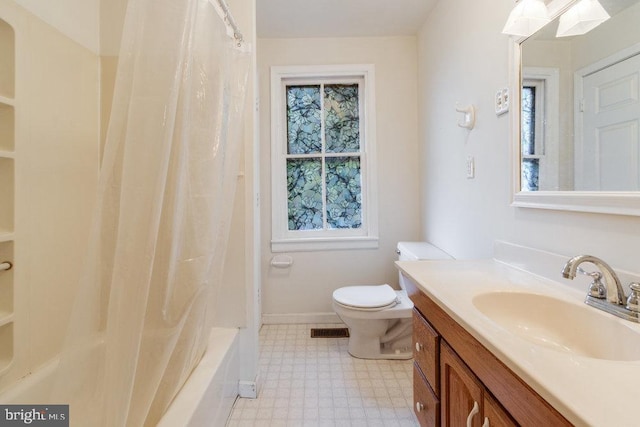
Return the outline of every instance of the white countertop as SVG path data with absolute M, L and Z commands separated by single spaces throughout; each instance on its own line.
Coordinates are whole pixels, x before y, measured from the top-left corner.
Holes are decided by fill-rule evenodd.
M 486 292 L 503 291 L 518 291 L 545 295 L 582 305 L 588 289 L 581 292 L 562 284 L 523 271 L 494 260 L 463 261 L 452 260 L 448 261 L 404 261 L 396 263 L 402 272 L 416 283 L 418 287 L 499 359 L 569 420 L 578 426 L 625 427 L 640 427 L 640 413 L 637 409 L 640 402 L 640 361 L 616 361 L 596 359 L 541 346 L 508 331 L 487 317 L 476 308 L 472 301 L 475 296 Z M 640 325 L 616 317 L 588 306 L 599 316 L 607 316 L 640 333 Z M 578 333 L 589 334 L 587 329 Z M 640 341 L 629 345 L 640 345 Z

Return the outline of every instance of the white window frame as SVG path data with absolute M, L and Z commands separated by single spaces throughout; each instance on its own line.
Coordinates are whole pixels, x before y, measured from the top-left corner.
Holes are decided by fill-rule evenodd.
M 271 143 L 272 233 L 271 246 L 272 252 L 308 251 L 342 249 L 365 249 L 378 247 L 378 214 L 376 156 L 374 66 L 369 64 L 359 65 L 312 66 L 271 66 Z M 348 83 L 361 82 L 359 94 L 360 100 L 360 156 L 362 200 L 362 226 L 358 229 L 307 230 L 293 231 L 288 230 L 287 180 L 286 167 L 287 153 L 286 98 L 285 86 L 293 84 Z
M 522 85 L 536 86 L 536 117 L 535 130 L 536 134 L 535 155 L 522 156 L 525 158 L 539 158 L 539 190 L 560 190 L 559 165 L 560 148 L 559 137 L 559 69 L 544 67 L 524 67 Z

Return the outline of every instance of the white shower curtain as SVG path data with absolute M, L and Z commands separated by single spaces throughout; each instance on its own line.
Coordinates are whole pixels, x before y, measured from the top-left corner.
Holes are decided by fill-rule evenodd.
M 155 425 L 204 352 L 211 323 L 210 305 L 220 296 L 220 283 L 238 170 L 241 141 L 241 119 L 250 58 L 226 35 L 224 23 L 207 0 L 129 0 L 114 94 L 91 237 L 52 396 L 54 402 L 70 404 L 71 426 L 106 426 L 110 427 Z

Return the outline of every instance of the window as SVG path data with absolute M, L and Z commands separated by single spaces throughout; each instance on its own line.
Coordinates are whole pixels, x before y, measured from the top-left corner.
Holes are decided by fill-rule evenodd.
M 521 94 L 521 191 L 538 191 L 561 190 L 565 184 L 563 176 L 568 175 L 559 165 L 560 154 L 559 133 L 559 70 L 555 68 L 537 67 L 524 67 Z
M 373 78 L 373 66 L 359 66 L 305 67 L 272 67 L 272 247 L 273 251 L 315 250 L 377 247 L 377 205 L 375 186 L 375 152 Z

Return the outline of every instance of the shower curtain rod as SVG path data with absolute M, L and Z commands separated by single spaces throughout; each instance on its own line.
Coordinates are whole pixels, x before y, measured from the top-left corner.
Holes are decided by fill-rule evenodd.
M 232 36 L 236 42 L 238 46 L 241 46 L 244 41 L 243 35 L 233 17 L 225 1 L 226 0 L 209 0 L 216 9 L 223 20 L 232 33 Z

